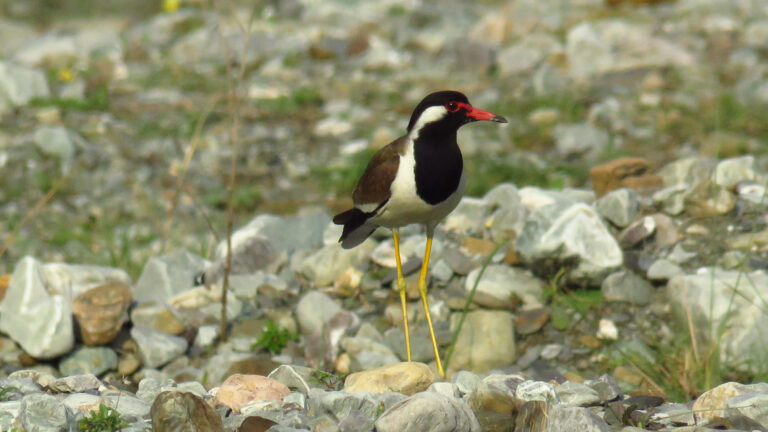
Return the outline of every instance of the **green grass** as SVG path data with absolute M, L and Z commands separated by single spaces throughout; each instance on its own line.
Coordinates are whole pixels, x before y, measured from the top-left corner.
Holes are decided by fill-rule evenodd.
M 280 327 L 274 322 L 270 320 L 265 323 L 263 330 L 254 345 L 265 349 L 273 354 L 279 353 L 286 346 L 289 341 L 298 341 L 298 335 Z
M 338 167 L 326 165 L 317 165 L 311 168 L 310 173 L 311 182 L 320 190 L 327 191 L 332 191 L 341 196 L 350 194 L 355 186 L 357 181 L 364 171 L 371 157 L 375 154 L 376 150 L 372 149 L 367 149 L 353 155 L 348 163 L 342 167 Z
M 120 414 L 114 409 L 103 404 L 99 404 L 99 410 L 90 412 L 86 417 L 78 421 L 78 430 L 84 432 L 116 432 L 129 425 L 122 420 Z
M 71 111 L 107 111 L 110 107 L 110 100 L 108 86 L 100 86 L 93 89 L 87 90 L 84 99 L 56 98 L 36 98 L 29 102 L 31 107 L 58 107 L 64 113 Z
M 312 86 L 304 86 L 296 89 L 293 94 L 272 99 L 265 99 L 259 100 L 258 105 L 259 110 L 264 114 L 269 115 L 276 115 L 283 116 L 292 115 L 302 110 L 310 108 L 319 108 L 322 104 L 324 99 L 318 87 Z

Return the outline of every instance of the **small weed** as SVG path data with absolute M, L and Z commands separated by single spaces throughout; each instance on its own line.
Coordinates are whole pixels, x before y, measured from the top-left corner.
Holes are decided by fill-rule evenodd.
M 343 383 L 346 376 L 344 375 L 339 376 L 320 370 L 315 370 L 309 379 L 309 382 L 318 385 L 322 386 L 329 390 L 336 390 L 340 389 Z
M 11 393 L 18 390 L 16 387 L 12 386 L 7 386 L 0 388 L 0 402 L 6 401 L 10 400 L 10 393 Z
M 30 102 L 30 106 L 37 107 L 54 106 L 60 108 L 62 112 L 73 111 L 107 111 L 110 107 L 109 89 L 105 86 L 99 86 L 87 92 L 84 99 L 60 98 L 38 98 L 34 99 Z
M 355 186 L 356 181 L 363 173 L 369 161 L 376 151 L 372 149 L 367 149 L 357 153 L 351 158 L 351 162 L 342 167 L 336 167 L 325 165 L 320 165 L 316 166 L 311 169 L 311 178 L 318 188 L 325 191 L 332 190 L 341 195 L 349 194 Z
M 286 329 L 281 329 L 274 321 L 267 321 L 261 334 L 254 345 L 262 347 L 272 353 L 279 353 L 286 345 L 288 341 L 298 341 L 298 335 Z
M 129 425 L 122 420 L 120 414 L 114 409 L 103 404 L 99 404 L 99 411 L 92 411 L 88 416 L 78 421 L 78 430 L 85 432 L 102 432 L 106 431 L 111 432 L 122 430 L 123 427 L 127 427 Z

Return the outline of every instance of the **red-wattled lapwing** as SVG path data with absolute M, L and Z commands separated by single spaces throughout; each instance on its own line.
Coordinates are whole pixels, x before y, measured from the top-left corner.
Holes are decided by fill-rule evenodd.
M 439 91 L 426 96 L 415 109 L 410 119 L 406 134 L 379 150 L 372 158 L 353 191 L 354 208 L 334 216 L 333 222 L 344 226 L 340 241 L 344 249 L 354 248 L 372 234 L 378 226 L 392 228 L 397 268 L 397 281 L 403 316 L 407 355 L 409 362 L 411 358 L 410 340 L 406 306 L 406 284 L 402 272 L 399 247 L 398 228 L 411 224 L 425 225 L 427 241 L 418 284 L 418 288 L 424 309 L 434 350 L 438 372 L 444 376 L 428 305 L 426 279 L 433 235 L 436 225 L 457 206 L 461 198 L 465 183 L 462 154 L 457 143 L 457 131 L 462 125 L 476 121 L 508 122 L 502 117 L 473 107 L 464 94 L 454 91 Z

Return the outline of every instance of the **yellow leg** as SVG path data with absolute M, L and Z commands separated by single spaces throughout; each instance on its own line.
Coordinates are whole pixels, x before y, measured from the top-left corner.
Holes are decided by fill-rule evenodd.
M 426 278 L 428 271 L 428 266 L 430 257 L 432 241 L 432 236 L 428 234 L 425 251 L 419 279 L 418 284 L 418 288 L 424 309 L 435 356 L 437 369 L 440 376 L 444 378 L 445 375 L 440 358 L 437 343 L 429 309 L 427 294 L 427 287 Z
M 400 254 L 398 230 L 393 228 L 393 235 L 397 269 L 397 284 L 401 303 L 403 318 L 404 332 L 406 344 L 407 359 L 410 363 L 411 360 L 411 351 L 409 329 L 406 300 L 406 282 L 403 276 Z

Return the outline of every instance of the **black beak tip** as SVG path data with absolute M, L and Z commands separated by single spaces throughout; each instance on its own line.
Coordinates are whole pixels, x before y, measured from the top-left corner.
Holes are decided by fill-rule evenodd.
M 508 123 L 507 119 L 504 118 L 504 117 L 496 115 L 491 120 L 492 122 L 503 123 Z

